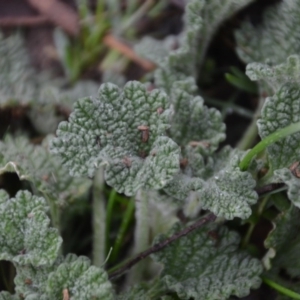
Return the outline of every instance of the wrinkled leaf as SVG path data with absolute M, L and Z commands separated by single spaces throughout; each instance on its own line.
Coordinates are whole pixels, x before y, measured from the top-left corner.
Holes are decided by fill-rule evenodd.
M 212 156 L 205 162 L 205 158 L 195 151 L 185 152 L 189 155 L 187 161 L 190 162 L 183 171 L 187 174 L 182 173 L 176 176 L 164 189 L 166 193 L 182 201 L 186 199 L 186 204 L 184 210 L 186 215 L 192 217 L 196 216 L 200 209 L 207 209 L 211 211 L 216 215 L 228 219 L 232 219 L 236 217 L 244 219 L 248 218 L 251 214 L 251 206 L 257 202 L 258 196 L 254 190 L 256 183 L 250 172 L 242 172 L 239 167 L 239 163 L 241 154 L 231 150 L 229 147 L 225 147 L 222 151 Z
M 247 254 L 238 250 L 240 240 L 237 233 L 229 231 L 224 227 L 218 228 L 214 223 L 201 227 L 193 232 L 177 240 L 169 245 L 161 251 L 153 255 L 153 258 L 165 266 L 160 276 L 170 291 L 175 291 L 181 299 L 187 299 L 191 298 L 199 300 L 204 299 L 228 299 L 231 294 L 240 297 L 247 296 L 250 292 L 250 288 L 259 288 L 261 281 L 259 276 L 262 272 L 262 267 L 260 263 L 257 259 L 252 258 Z M 177 223 L 170 235 L 180 230 L 181 226 Z M 164 240 L 167 236 L 162 236 L 155 241 L 155 243 Z
M 165 131 L 169 127 L 168 120 L 171 111 L 168 108 L 168 99 L 165 93 L 154 89 L 150 94 L 140 82 L 128 82 L 121 92 L 117 86 L 110 84 L 101 85 L 97 98 L 85 98 L 78 101 L 75 106 L 75 111 L 71 115 L 68 122 L 62 122 L 57 131 L 58 138 L 54 139 L 52 145 L 52 151 L 59 154 L 62 158 L 63 162 L 70 170 L 72 176 L 86 175 L 93 176 L 96 170 L 102 165 L 106 166 L 105 177 L 108 184 L 112 186 L 119 192 L 123 192 L 127 195 L 133 195 L 140 187 L 159 189 L 168 183 L 179 170 L 179 159 L 180 149 L 172 140 L 165 136 Z
M 258 120 L 257 124 L 259 133 L 262 139 L 274 132 L 289 125 L 300 121 L 300 89 L 298 85 L 292 84 L 285 84 L 278 90 L 274 96 L 267 98 L 265 103 L 261 112 L 261 119 Z M 289 167 L 295 162 L 299 160 L 300 153 L 300 149 L 299 145 L 300 141 L 300 133 L 296 133 L 285 137 L 274 143 L 267 148 L 269 163 L 273 170 Z
M 27 180 L 33 183 L 36 188 L 47 196 L 51 197 L 54 201 L 58 201 L 60 205 L 64 205 L 66 201 L 70 201 L 86 192 L 90 186 L 91 182 L 89 180 L 80 178 L 72 178 L 68 173 L 68 169 L 61 167 L 61 160 L 49 152 L 48 147 L 48 138 L 45 139 L 42 145 L 33 145 L 24 137 L 13 138 L 9 136 L 7 136 L 4 141 L 0 141 L 0 174 L 7 172 L 15 172 L 18 176 L 20 180 Z
M 1 201 L 0 212 L 1 225 L 0 236 L 0 259 L 5 259 L 20 264 L 31 264 L 35 266 L 50 264 L 56 259 L 62 240 L 58 234 L 57 230 L 53 228 L 49 228 L 50 220 L 45 212 L 47 205 L 44 199 L 32 195 L 27 191 L 19 191 L 15 198 L 10 199 L 5 202 Z
M 273 257 L 277 254 L 280 256 L 274 259 L 277 264 L 281 261 L 287 260 L 285 261 L 291 268 L 295 267 L 298 268 L 300 273 L 300 265 L 298 259 L 288 256 L 286 252 L 290 250 L 288 249 L 293 249 L 293 245 L 297 245 L 300 246 L 299 242 L 298 235 L 300 228 L 299 220 L 300 216 L 300 210 L 292 204 L 289 209 L 281 212 L 273 222 L 273 230 L 269 234 L 267 238 L 264 243 L 266 248 L 268 248 L 269 252 L 266 256 L 264 260 L 268 269 L 270 268 L 270 264 L 274 264 L 268 260 Z
M 246 72 L 250 79 L 254 81 L 263 80 L 267 82 L 273 89 L 274 92 L 278 90 L 282 85 L 286 83 L 290 83 L 294 82 L 295 83 L 299 82 L 300 76 L 300 59 L 298 55 L 293 55 L 288 57 L 286 63 L 278 64 L 280 65 L 271 66 L 267 64 L 259 63 L 251 63 L 247 65 Z
M 300 21 L 299 17 L 300 9 L 300 1 L 287 0 L 271 6 L 266 9 L 263 20 L 260 25 L 253 25 L 248 22 L 243 25 L 236 35 L 238 46 L 237 51 L 241 59 L 247 63 L 256 62 L 269 64 L 270 66 L 284 63 L 287 57 L 291 55 L 300 53 Z
M 299 178 L 292 173 L 292 171 L 286 168 L 281 169 L 277 170 L 274 173 L 274 177 L 280 181 L 284 182 L 288 187 L 288 191 L 287 193 L 289 198 L 295 206 L 300 207 L 300 178 Z
M 194 97 L 189 94 L 183 89 L 174 86 L 171 93 L 171 100 L 174 107 L 174 115 L 172 119 L 172 124 L 170 130 L 170 135 L 178 145 L 184 146 L 191 142 L 200 151 L 206 154 L 210 154 L 216 150 L 220 142 L 225 139 L 225 125 L 222 121 L 222 117 L 219 111 L 213 108 L 206 107 L 203 100 L 200 96 Z
M 46 292 L 49 299 L 61 299 L 64 290 L 66 290 L 70 297 L 70 299 L 79 300 L 88 300 L 92 299 L 99 300 L 107 300 L 114 299 L 112 289 L 112 285 L 108 280 L 108 276 L 104 270 L 90 265 L 89 259 L 85 257 L 71 258 L 67 257 L 65 261 L 59 265 L 57 269 L 49 275 Z

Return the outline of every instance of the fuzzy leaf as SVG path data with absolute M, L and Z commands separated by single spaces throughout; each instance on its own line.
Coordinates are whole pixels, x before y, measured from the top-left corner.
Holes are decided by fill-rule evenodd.
M 240 159 L 237 155 L 233 155 L 230 159 L 229 164 L 224 168 L 214 173 L 214 176 L 205 181 L 202 189 L 198 191 L 196 195 L 200 205 L 204 209 L 208 209 L 216 214 L 216 215 L 225 217 L 227 219 L 233 219 L 234 217 L 238 217 L 244 219 L 248 218 L 251 214 L 251 205 L 255 204 L 258 200 L 258 196 L 254 189 L 256 185 L 256 181 L 252 177 L 250 173 L 240 171 L 239 164 Z
M 24 297 L 32 299 L 43 299 L 48 300 L 46 293 L 47 281 L 50 273 L 56 270 L 59 265 L 63 262 L 63 257 L 59 256 L 53 264 L 46 265 L 35 267 L 31 264 L 25 265 L 21 265 L 14 263 L 16 270 L 16 276 L 14 280 L 16 293 L 24 295 Z
M 265 12 L 263 22 L 259 25 L 251 25 L 248 21 L 236 34 L 238 46 L 237 51 L 242 60 L 248 63 L 254 62 L 267 63 L 270 65 L 282 64 L 288 56 L 300 53 L 300 21 L 299 17 L 300 9 L 300 5 L 299 1 L 287 0 L 269 7 Z
M 77 300 L 88 300 L 92 299 L 99 300 L 107 300 L 114 299 L 112 290 L 112 286 L 108 279 L 106 272 L 102 269 L 90 265 L 90 261 L 85 257 L 79 257 L 75 260 L 72 258 L 69 262 L 67 257 L 64 263 L 63 263 L 53 272 L 49 276 L 47 283 L 47 288 L 46 292 L 49 299 L 61 299 L 64 289 L 67 289 L 70 299 Z
M 78 257 L 72 254 L 68 254 L 65 259 L 59 256 L 53 264 L 40 267 L 35 267 L 31 265 L 19 266 L 21 265 L 16 264 L 17 275 L 15 279 L 16 288 L 16 292 L 23 295 L 28 299 L 44 300 L 63 299 L 63 297 L 70 299 L 79 300 L 101 299 L 105 300 L 113 299 L 112 285 L 108 280 L 104 270 L 90 265 L 89 259 L 85 257 Z
M 267 268 L 270 269 L 270 263 L 269 259 L 273 258 L 271 261 L 272 267 L 265 275 L 266 277 L 283 286 L 296 292 L 300 293 L 300 287 L 298 279 L 300 275 L 299 253 L 300 249 L 299 227 L 300 210 L 292 205 L 289 209 L 282 212 L 275 220 L 273 224 L 274 228 L 269 235 L 265 242 L 265 247 L 270 248 L 264 259 Z M 286 300 L 291 299 L 289 296 L 280 295 L 275 299 Z
M 165 132 L 168 127 L 168 118 L 170 114 L 168 107 L 168 99 L 165 93 L 155 90 L 149 94 L 141 83 L 135 82 L 128 82 L 122 92 L 113 84 L 102 84 L 97 98 L 85 98 L 78 101 L 75 106 L 75 110 L 71 115 L 68 122 L 62 122 L 57 131 L 58 138 L 54 139 L 52 145 L 52 151 L 59 154 L 62 158 L 64 163 L 70 170 L 72 176 L 86 175 L 93 176 L 96 170 L 102 165 L 106 165 L 105 176 L 107 183 L 115 188 L 118 192 L 132 195 L 141 187 L 156 189 L 162 188 L 179 170 L 179 159 L 180 149 L 172 140 L 165 136 Z
M 192 217 L 197 215 L 200 209 L 208 209 L 218 216 L 228 219 L 232 219 L 238 217 L 243 219 L 248 218 L 251 214 L 251 205 L 255 204 L 258 199 L 258 195 L 254 190 L 256 183 L 252 176 L 249 172 L 242 172 L 239 167 L 239 163 L 241 154 L 231 150 L 228 146 L 218 153 L 208 158 L 205 164 L 205 158 L 192 150 L 188 152 L 189 156 L 187 160 L 189 161 L 188 165 L 184 168 L 183 173 L 175 176 L 173 180 L 164 188 L 165 192 L 174 197 L 183 201 L 186 199 L 185 214 Z
M 191 298 L 199 300 L 206 299 L 228 299 L 231 294 L 240 297 L 248 295 L 251 288 L 258 288 L 261 282 L 259 275 L 262 273 L 262 267 L 259 261 L 251 257 L 245 253 L 237 250 L 240 240 L 237 233 L 228 231 L 225 227 L 218 228 L 213 223 L 200 228 L 186 236 L 179 239 L 172 243 L 161 251 L 153 255 L 153 258 L 165 266 L 160 276 L 169 289 L 176 292 L 181 299 L 187 299 Z M 178 223 L 170 234 L 171 235 L 180 230 L 181 226 Z M 160 236 L 155 243 L 165 240 L 165 236 Z
M 23 41 L 20 35 L 12 35 L 6 38 L 0 33 L 0 74 L 0 106 L 4 106 L 13 103 L 17 103 L 28 104 L 35 98 L 38 92 L 38 83 L 34 76 L 34 71 L 31 66 L 28 56 L 24 47 Z
M 163 40 L 157 40 L 153 38 L 146 36 L 139 41 L 138 44 L 135 45 L 134 50 L 140 55 L 153 62 L 157 65 L 159 66 L 164 60 L 168 55 L 170 51 L 174 49 L 177 43 L 177 38 L 174 36 L 168 36 Z
M 8 135 L 3 142 L 0 142 L 0 174 L 7 172 L 15 172 L 18 176 L 20 180 L 27 180 L 33 183 L 35 187 L 47 196 L 51 197 L 54 201 L 58 201 L 60 205 L 64 205 L 66 201 L 70 201 L 76 197 L 78 197 L 87 191 L 91 184 L 90 180 L 79 178 L 73 178 L 68 174 L 68 170 L 61 166 L 61 160 L 50 153 L 48 149 L 48 142 L 49 138 L 45 139 L 43 145 L 33 145 L 24 137 L 13 138 Z
M 288 83 L 295 83 L 299 82 L 300 76 L 300 57 L 297 55 L 292 55 L 287 58 L 287 62 L 279 65 L 271 66 L 267 64 L 259 63 L 251 63 L 247 65 L 246 73 L 252 81 L 264 80 L 272 87 L 274 92 L 278 90 L 283 84 Z
M 185 28 L 180 41 L 181 46 L 177 49 L 169 52 L 169 54 L 162 63 L 160 61 L 160 67 L 155 73 L 155 84 L 170 93 L 174 82 L 183 80 L 187 77 L 191 76 L 196 79 L 199 65 L 200 63 L 200 66 L 210 41 L 216 30 L 222 22 L 244 6 L 251 2 L 253 0 L 244 0 L 240 1 L 234 0 L 228 0 L 224 1 L 218 0 L 192 0 L 186 5 L 185 22 Z
M 281 261 L 285 261 L 285 267 L 289 266 L 290 270 L 289 272 L 291 275 L 291 271 L 294 267 L 298 269 L 300 275 L 300 264 L 298 258 L 294 257 L 294 260 L 288 261 L 293 258 L 287 255 L 287 251 L 293 248 L 293 245 L 299 244 L 298 249 L 300 246 L 300 241 L 298 235 L 300 228 L 299 220 L 300 216 L 300 210 L 292 204 L 289 209 L 282 212 L 276 218 L 273 223 L 273 230 L 269 234 L 267 238 L 264 243 L 266 248 L 270 249 L 264 260 L 268 269 L 270 265 L 269 258 L 273 257 L 277 254 L 279 255 L 279 259 L 275 259 L 276 265 Z
M 286 168 L 282 168 L 284 169 L 275 170 L 274 175 L 276 181 L 278 180 L 284 182 L 288 187 L 288 191 L 287 193 L 289 198 L 295 206 L 300 207 L 300 179 L 291 172 L 292 171 Z
M 10 199 L 5 203 L 1 201 L 0 212 L 1 225 L 0 236 L 0 259 L 10 260 L 11 261 L 20 264 L 30 264 L 37 266 L 51 263 L 56 259 L 62 240 L 59 236 L 57 230 L 53 228 L 49 228 L 50 220 L 45 212 L 47 206 L 44 199 L 32 195 L 26 191 L 19 191 L 15 198 Z
M 18 295 L 17 294 L 13 295 L 12 296 L 9 292 L 3 291 L 0 294 L 0 300 L 18 300 L 20 299 Z
M 200 149 L 198 150 L 206 154 L 210 154 L 216 150 L 220 142 L 225 139 L 225 125 L 222 121 L 222 117 L 219 111 L 213 108 L 209 108 L 204 105 L 203 100 L 200 96 L 194 97 L 187 93 L 184 89 L 174 85 L 171 94 L 171 101 L 174 107 L 175 112 L 172 120 L 172 124 L 170 130 L 170 135 L 175 142 L 182 146 L 184 146 L 191 142 L 195 143 L 194 147 Z M 196 145 L 197 141 L 199 145 Z
M 285 84 L 277 91 L 275 95 L 266 99 L 264 106 L 261 112 L 261 118 L 257 122 L 259 133 L 262 139 L 274 132 L 289 125 L 300 121 L 300 89 L 298 85 L 292 84 Z M 300 149 L 299 145 L 300 141 L 300 133 L 293 134 L 274 143 L 267 148 L 269 162 L 273 170 L 289 167 L 293 163 L 299 160 L 300 153 Z

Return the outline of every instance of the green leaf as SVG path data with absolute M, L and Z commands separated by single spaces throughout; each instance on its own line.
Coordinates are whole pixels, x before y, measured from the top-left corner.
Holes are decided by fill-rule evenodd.
M 97 98 L 85 98 L 78 101 L 75 106 L 75 110 L 71 115 L 68 122 L 62 122 L 57 131 L 58 138 L 54 139 L 52 145 L 52 151 L 62 156 L 63 162 L 70 170 L 72 176 L 88 175 L 93 176 L 96 170 L 102 165 L 106 166 L 105 175 L 107 183 L 115 188 L 118 192 L 133 195 L 140 187 L 159 189 L 167 184 L 179 170 L 179 160 L 180 148 L 169 138 L 164 136 L 169 124 L 168 118 L 171 112 L 168 108 L 168 99 L 165 93 L 155 90 L 149 93 L 141 83 L 135 82 L 128 82 L 122 92 L 113 84 L 102 84 Z
M 63 262 L 63 257 L 59 256 L 52 264 L 36 267 L 31 264 L 23 265 L 18 264 L 14 263 L 16 270 L 16 276 L 14 280 L 16 293 L 20 295 L 21 293 L 24 297 L 28 297 L 30 299 L 43 299 L 48 300 L 46 293 L 47 281 L 50 273 L 56 270 L 59 265 Z
M 263 259 L 266 268 L 270 270 L 266 274 L 267 278 L 272 280 L 278 284 L 295 292 L 300 293 L 300 287 L 298 279 L 300 274 L 300 265 L 299 261 L 300 241 L 299 234 L 300 224 L 299 226 L 300 210 L 292 204 L 290 208 L 280 213 L 273 223 L 273 229 L 270 233 L 265 242 L 265 246 L 270 249 Z M 280 295 L 275 299 L 286 300 L 291 299 L 289 296 Z
M 188 163 L 181 174 L 177 175 L 164 189 L 165 192 L 173 197 L 186 202 L 184 210 L 186 215 L 192 217 L 196 216 L 200 209 L 207 209 L 211 211 L 216 215 L 228 219 L 232 219 L 236 217 L 244 219 L 248 218 L 251 214 L 251 205 L 255 204 L 258 199 L 258 195 L 254 190 L 256 183 L 250 172 L 242 172 L 239 167 L 239 163 L 241 154 L 236 151 L 232 151 L 229 147 L 225 147 L 218 153 L 212 156 L 207 159 L 192 149 L 186 153 Z
M 9 292 L 3 291 L 0 294 L 0 300 L 18 300 L 20 299 L 18 295 L 17 294 L 11 295 Z
M 113 296 L 112 286 L 108 279 L 106 272 L 101 268 L 96 268 L 95 266 L 91 266 L 90 260 L 86 257 L 69 254 L 64 259 L 60 256 L 53 264 L 40 267 L 35 267 L 31 265 L 19 266 L 21 265 L 16 264 L 17 275 L 15 279 L 16 288 L 16 292 L 23 295 L 27 299 L 46 300 L 61 299 L 68 296 L 68 299 L 80 300 L 101 299 L 105 300 L 114 299 Z
M 18 176 L 20 180 L 27 180 L 33 183 L 36 189 L 42 192 L 46 197 L 50 197 L 60 205 L 64 205 L 68 202 L 83 194 L 87 191 L 91 184 L 90 180 L 79 178 L 72 178 L 68 173 L 68 169 L 61 167 L 61 160 L 50 153 L 48 149 L 48 142 L 50 137 L 44 139 L 43 145 L 34 145 L 29 142 L 27 138 L 23 137 L 13 138 L 10 136 L 6 136 L 5 140 L 0 142 L 0 174 L 7 172 L 15 172 Z
M 253 25 L 248 22 L 244 24 L 240 30 L 236 33 L 236 37 L 238 45 L 237 51 L 241 59 L 246 63 L 257 62 L 270 64 L 270 66 L 283 63 L 288 56 L 300 53 L 300 21 L 299 17 L 300 9 L 300 5 L 299 1 L 281 1 L 281 2 L 268 8 L 264 14 L 263 22 L 259 25 Z
M 38 266 L 52 263 L 56 259 L 62 240 L 59 236 L 57 230 L 53 228 L 49 228 L 50 220 L 45 212 L 47 206 L 44 199 L 32 195 L 26 191 L 19 191 L 15 198 L 10 199 L 5 202 L 1 201 L 0 212 L 1 225 L 0 236 L 0 259 L 5 259 L 20 264 L 30 264 Z
M 267 98 L 261 112 L 261 119 L 258 120 L 257 124 L 259 133 L 262 139 L 266 138 L 267 136 L 276 131 L 287 126 L 300 121 L 299 106 L 300 108 L 300 90 L 298 85 L 292 84 L 285 84 L 278 90 L 274 96 Z M 269 163 L 273 171 L 274 170 L 288 167 L 293 163 L 299 160 L 300 152 L 299 141 L 300 143 L 300 133 L 296 133 L 285 137 L 274 143 L 267 148 Z
M 274 175 L 275 178 L 274 181 L 281 181 L 285 183 L 288 187 L 288 191 L 287 193 L 289 198 L 295 206 L 300 207 L 300 179 L 292 173 L 292 171 L 286 168 L 282 168 L 284 169 L 275 170 Z
M 157 65 L 159 66 L 164 60 L 168 55 L 170 51 L 174 49 L 177 43 L 177 38 L 174 36 L 167 36 L 165 39 L 161 40 L 157 40 L 151 37 L 147 36 L 143 38 L 135 45 L 134 49 L 139 55 L 153 62 Z
M 250 79 L 254 81 L 263 80 L 271 87 L 272 87 L 274 92 L 278 90 L 283 84 L 288 83 L 295 83 L 299 82 L 300 74 L 300 57 L 297 55 L 293 55 L 288 57 L 286 63 L 278 64 L 280 65 L 271 66 L 267 64 L 259 63 L 251 63 L 247 65 L 246 72 Z
M 174 113 L 171 124 L 170 133 L 171 138 L 178 144 L 185 147 L 190 142 L 194 143 L 194 147 L 199 151 L 206 154 L 210 154 L 216 150 L 220 142 L 222 142 L 225 138 L 225 125 L 222 121 L 221 113 L 217 109 L 205 107 L 203 99 L 200 96 L 194 97 L 188 93 L 180 85 L 175 84 L 171 92 L 171 102 L 174 107 Z
M 38 92 L 38 80 L 34 77 L 35 73 L 32 67 L 22 39 L 20 35 L 12 35 L 6 38 L 0 33 L 0 58 L 1 56 L 0 65 L 0 106 L 5 106 L 14 103 L 20 103 L 24 105 L 29 104 L 36 96 Z
M 196 196 L 199 204 L 202 209 L 208 209 L 218 216 L 222 216 L 228 219 L 233 219 L 234 217 L 238 217 L 244 219 L 248 218 L 251 214 L 251 207 L 249 206 L 256 203 L 258 199 L 258 195 L 254 190 L 256 183 L 249 172 L 242 172 L 239 167 L 240 156 L 232 152 L 228 158 L 229 162 L 224 168 L 215 170 L 214 175 L 204 182 L 203 187 L 197 191 Z M 216 166 L 217 169 L 220 166 Z
M 293 258 L 287 255 L 287 251 L 293 248 L 293 245 L 297 245 L 300 246 L 299 241 L 298 235 L 300 228 L 299 220 L 300 216 L 300 210 L 292 204 L 290 208 L 280 213 L 273 222 L 273 228 L 264 243 L 266 248 L 270 250 L 269 251 L 264 260 L 268 270 L 270 267 L 270 263 L 269 259 L 274 257 L 277 253 L 280 256 L 275 259 L 275 262 L 278 264 L 282 259 L 286 261 L 290 267 L 289 273 L 292 274 L 291 270 L 295 267 L 299 269 L 298 272 L 300 272 L 300 265 L 298 258 L 290 261 L 288 260 Z
M 187 299 L 191 298 L 199 300 L 206 299 L 228 299 L 231 294 L 240 297 L 244 297 L 250 293 L 250 288 L 259 288 L 261 281 L 259 276 L 262 272 L 262 267 L 260 263 L 257 259 L 251 257 L 244 252 L 238 251 L 238 247 L 240 240 L 238 234 L 230 231 L 224 227 L 219 228 L 214 224 L 209 224 L 177 240 L 169 245 L 161 251 L 153 255 L 153 258 L 164 265 L 161 275 L 161 279 L 170 291 L 175 291 L 181 299 Z M 181 229 L 180 225 L 176 224 L 170 236 Z M 162 241 L 168 237 L 161 236 L 156 239 L 155 243 Z
M 56 270 L 49 275 L 46 292 L 49 299 L 60 299 L 64 289 L 67 289 L 70 299 L 79 300 L 88 300 L 92 299 L 99 300 L 107 300 L 114 299 L 112 290 L 112 286 L 108 279 L 106 272 L 103 269 L 91 266 L 88 258 L 84 257 L 67 256 L 64 262 L 58 266 Z
M 191 76 L 196 79 L 199 66 L 202 62 L 208 47 L 209 43 L 215 32 L 222 22 L 231 16 L 237 11 L 252 1 L 250 0 L 245 0 L 241 1 L 233 0 L 228 0 L 224 1 L 218 0 L 192 0 L 186 5 L 185 22 L 185 28 L 183 34 L 179 39 L 180 47 L 177 49 L 172 51 L 168 51 L 168 55 L 163 62 L 159 57 L 160 68 L 155 71 L 155 84 L 170 93 L 174 82 L 183 80 L 187 77 Z

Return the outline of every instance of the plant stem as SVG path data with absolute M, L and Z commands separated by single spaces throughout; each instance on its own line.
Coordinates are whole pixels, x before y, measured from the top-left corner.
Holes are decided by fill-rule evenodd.
M 274 289 L 280 293 L 289 297 L 292 299 L 300 299 L 300 294 L 297 293 L 280 285 L 269 279 L 265 277 L 262 277 L 263 282 Z
M 109 196 L 106 212 L 106 254 L 110 248 L 110 242 L 109 237 L 112 217 L 114 205 L 115 204 L 116 196 L 117 193 L 116 190 L 112 189 Z
M 252 221 L 243 239 L 241 247 L 244 248 L 248 245 L 250 239 L 254 229 L 257 224 L 257 222 L 254 222 Z M 257 213 L 258 219 L 257 217 L 258 221 L 263 212 L 263 210 L 267 203 L 270 195 L 269 195 L 265 197 L 264 197 L 260 203 L 258 208 Z
M 134 245 L 133 254 L 135 255 L 143 251 L 148 248 L 150 235 L 149 228 L 148 203 L 147 194 L 141 189 L 137 192 L 136 199 L 136 209 L 135 213 L 136 221 L 134 241 Z M 128 283 L 135 283 L 139 282 L 142 278 L 142 274 L 145 266 L 144 262 L 143 264 L 140 264 L 130 271 L 128 278 Z
M 101 167 L 95 174 L 93 185 L 93 205 L 92 209 L 93 221 L 93 264 L 98 267 L 101 267 L 105 259 L 105 233 L 106 217 L 104 191 L 104 171 Z
M 128 202 L 127 208 L 123 216 L 122 222 L 118 233 L 114 245 L 111 257 L 111 261 L 114 262 L 117 258 L 119 254 L 120 247 L 123 241 L 124 237 L 125 234 L 127 230 L 133 215 L 135 205 L 134 200 L 135 199 L 130 199 L 129 204 Z
M 115 271 L 109 274 L 109 278 L 111 279 L 119 276 L 123 273 L 128 270 L 143 259 L 147 257 L 152 254 L 160 251 L 171 243 L 182 237 L 187 235 L 191 232 L 200 227 L 206 224 L 206 223 L 215 221 L 216 217 L 214 214 L 211 213 L 204 217 L 203 217 L 197 221 L 193 224 L 176 233 L 170 237 L 159 243 L 154 245 L 145 251 L 144 251 L 140 253 L 134 258 L 126 262 L 125 264 Z
M 300 131 L 300 122 L 298 122 L 290 125 L 275 132 L 271 134 L 261 141 L 245 155 L 239 165 L 240 169 L 243 171 L 247 170 L 250 164 L 252 159 L 259 153 L 265 149 L 270 145 L 276 142 L 281 139 L 286 137 L 299 131 Z

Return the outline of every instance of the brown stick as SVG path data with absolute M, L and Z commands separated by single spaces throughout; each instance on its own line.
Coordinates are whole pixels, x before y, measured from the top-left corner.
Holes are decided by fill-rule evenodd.
M 107 34 L 103 39 L 104 44 L 110 48 L 114 49 L 121 53 L 128 58 L 138 64 L 147 71 L 150 71 L 156 68 L 155 64 L 147 60 L 140 57 L 136 54 L 132 48 L 118 40 L 111 34 Z
M 121 275 L 123 273 L 128 270 L 137 263 L 148 256 L 161 250 L 176 240 L 184 236 L 185 236 L 196 229 L 206 224 L 206 223 L 214 221 L 217 217 L 213 214 L 211 213 L 206 216 L 202 218 L 190 226 L 159 243 L 154 245 L 153 246 L 137 255 L 136 257 L 130 260 L 121 267 L 115 271 L 110 274 L 109 275 L 109 279 L 111 279 Z
M 30 5 L 50 20 L 55 24 L 61 27 L 68 33 L 73 36 L 76 36 L 79 32 L 80 27 L 79 26 L 79 22 L 78 17 L 76 12 L 72 10 L 69 6 L 57 0 L 26 0 Z
M 49 24 L 49 19 L 43 16 L 33 16 L 31 17 L 8 17 L 0 18 L 0 27 L 13 27 L 22 26 L 31 27 L 42 25 Z

